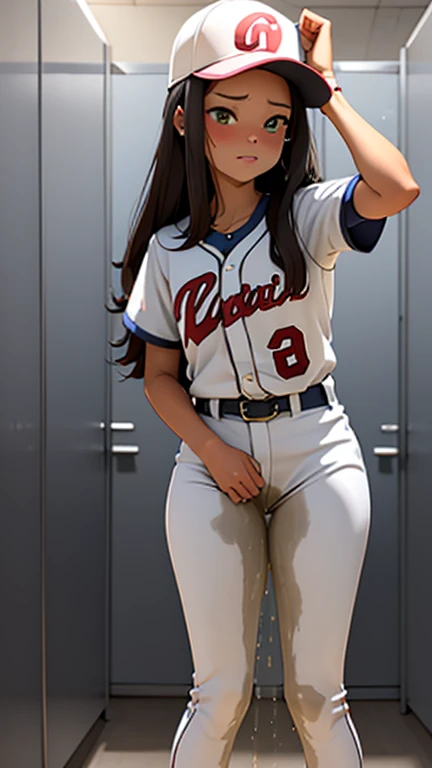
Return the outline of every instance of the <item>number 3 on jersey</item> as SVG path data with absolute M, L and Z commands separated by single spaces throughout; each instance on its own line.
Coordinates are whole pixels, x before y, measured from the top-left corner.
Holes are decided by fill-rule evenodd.
M 307 355 L 303 333 L 295 326 L 289 326 L 287 327 L 278 329 L 272 336 L 267 346 L 268 349 L 274 350 L 273 355 L 274 362 L 278 375 L 283 379 L 287 380 L 304 374 L 309 366 L 310 361 Z M 288 343 L 281 349 L 284 342 Z

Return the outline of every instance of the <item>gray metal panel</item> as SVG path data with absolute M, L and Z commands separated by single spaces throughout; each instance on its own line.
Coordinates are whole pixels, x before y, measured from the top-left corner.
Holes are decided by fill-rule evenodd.
M 338 392 L 360 441 L 368 471 L 372 495 L 372 522 L 369 543 L 354 614 L 347 655 L 346 682 L 348 686 L 372 686 L 393 687 L 399 685 L 399 539 L 397 485 L 398 475 L 398 459 L 379 459 L 373 455 L 373 447 L 397 445 L 397 435 L 382 434 L 379 427 L 384 423 L 396 423 L 398 416 L 398 216 L 388 218 L 382 238 L 370 255 L 357 252 L 342 253 L 338 259 L 335 278 L 334 345 L 338 360 L 335 375 Z M 398 147 L 398 75 L 385 73 L 339 72 L 338 78 L 348 101 L 358 113 Z M 335 178 L 357 173 L 351 154 L 339 134 L 323 115 L 325 123 L 325 178 Z
M 2 374 L 0 378 L 0 436 L 2 451 L 0 466 L 1 525 L 0 548 L 0 614 L 3 620 L 0 641 L 0 765 L 10 768 L 40 768 L 42 764 L 41 719 L 41 504 L 40 468 L 41 463 L 40 356 L 40 227 L 38 201 L 39 196 L 38 55 L 38 29 L 37 4 L 32 0 L 20 0 L 21 9 L 17 9 L 17 0 L 3 0 L 1 10 L 2 42 L 14 38 L 14 44 L 32 66 L 23 71 L 19 62 L 11 62 L 7 71 L 1 69 L 0 80 L 1 126 L 0 135 L 0 278 L 2 289 L 0 331 Z M 0 57 L 8 57 L 2 43 Z
M 421 189 L 421 195 L 407 211 L 407 448 L 407 554 L 408 704 L 427 728 L 432 732 L 432 668 L 430 659 L 432 644 L 432 565 L 430 551 L 432 535 L 431 493 L 432 439 L 432 407 L 430 393 L 430 383 L 432 375 L 431 339 L 432 317 L 430 289 L 432 278 L 429 225 L 432 207 L 432 166 L 430 152 L 430 128 L 432 117 L 432 65 L 431 54 L 432 32 L 432 8 L 430 8 L 407 49 L 407 91 L 406 95 L 407 157 L 412 172 Z
M 105 516 L 106 520 L 105 541 L 105 669 L 104 677 L 105 689 L 105 707 L 104 718 L 109 719 L 108 709 L 110 700 L 111 634 L 111 534 L 112 508 L 112 464 L 111 457 L 112 443 L 110 425 L 112 417 L 112 374 L 111 367 L 107 365 L 105 371 L 105 416 L 103 425 L 105 442 Z M 105 171 L 103 184 L 105 197 L 104 205 L 105 211 L 105 276 L 105 293 L 108 305 L 111 294 L 111 264 L 113 256 L 112 209 L 112 90 L 111 63 L 111 49 L 106 45 L 104 53 L 105 57 L 104 96 L 104 129 Z M 105 318 L 105 331 L 106 361 L 112 363 L 112 349 L 109 343 L 111 336 L 111 317 L 107 312 Z
M 158 417 L 145 397 L 142 380 L 119 383 L 120 372 L 113 370 L 113 421 L 135 423 L 135 431 L 115 431 L 112 436 L 114 445 L 134 444 L 139 446 L 139 454 L 135 456 L 113 455 L 112 583 L 112 660 L 111 683 L 120 685 L 158 684 L 163 685 L 191 683 L 192 663 L 182 611 L 166 544 L 164 516 L 165 496 L 179 440 Z M 122 260 L 131 216 L 156 147 L 167 80 L 167 73 L 136 76 L 114 76 L 113 81 L 113 259 Z M 121 317 L 115 316 L 112 325 L 112 338 L 117 339 L 124 334 Z M 118 296 L 120 271 L 113 269 L 113 285 Z M 113 350 L 113 358 L 121 357 L 119 350 Z
M 400 710 L 403 715 L 407 713 L 407 639 L 408 634 L 407 617 L 407 501 L 407 385 L 408 378 L 407 361 L 407 220 L 408 213 L 406 209 L 399 214 L 399 263 L 399 297 L 400 316 L 399 339 L 399 385 L 400 389 L 399 408 L 399 449 L 400 453 L 399 464 L 399 480 L 398 484 L 400 528 L 399 534 L 400 544 L 400 698 Z M 402 48 L 400 54 L 400 76 L 399 81 L 400 103 L 400 149 L 403 155 L 407 157 L 406 136 L 407 121 L 406 108 L 406 49 Z
M 350 60 L 348 61 L 342 61 L 334 62 L 334 66 L 333 69 L 336 74 L 343 72 L 377 74 L 375 73 L 384 74 L 399 74 L 399 61 L 390 60 L 388 61 L 380 60 L 360 61 Z
M 65 72 L 48 66 L 42 77 L 42 215 L 44 294 L 46 397 L 47 424 L 45 543 L 47 768 L 62 768 L 106 707 L 106 476 L 105 433 L 100 426 L 106 417 L 106 286 L 106 246 L 105 47 L 89 26 L 79 7 L 64 0 L 42 0 L 42 60 L 55 63 L 54 30 L 62 29 L 63 66 L 68 60 L 66 50 L 81 56 L 81 65 L 99 63 L 99 72 Z

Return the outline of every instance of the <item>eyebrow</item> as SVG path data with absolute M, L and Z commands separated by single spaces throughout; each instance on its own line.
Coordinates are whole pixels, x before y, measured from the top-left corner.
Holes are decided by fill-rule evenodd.
M 291 106 L 284 103 L 272 102 L 274 101 L 267 100 L 269 104 L 276 106 L 283 107 L 288 109 L 291 110 L 292 108 Z
M 215 95 L 225 98 L 238 101 L 248 98 L 249 94 L 239 96 L 229 95 L 214 91 Z M 267 100 L 269 104 L 276 106 L 283 107 L 291 110 L 292 108 L 291 106 L 284 103 L 280 103 Z

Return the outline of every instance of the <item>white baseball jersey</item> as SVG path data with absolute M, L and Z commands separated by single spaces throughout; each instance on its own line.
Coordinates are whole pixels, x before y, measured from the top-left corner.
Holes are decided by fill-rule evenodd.
M 185 251 L 168 250 L 181 244 L 178 236 L 187 226 L 188 218 L 159 230 L 150 240 L 148 250 L 135 281 L 124 315 L 124 324 L 152 344 L 183 349 L 188 362 L 187 376 L 191 379 L 190 395 L 203 398 L 237 398 L 242 394 L 254 399 L 263 399 L 269 396 L 299 393 L 323 380 L 335 367 L 336 359 L 332 345 L 331 323 L 334 295 L 334 268 L 339 252 L 355 249 L 348 226 L 342 214 L 342 203 L 349 200 L 355 185 L 362 176 L 358 175 L 316 183 L 299 189 L 294 196 L 293 213 L 308 272 L 307 290 L 303 298 L 289 298 L 283 271 L 272 262 L 270 256 L 270 237 L 264 214 L 226 256 L 216 247 L 204 241 Z M 374 229 L 372 248 L 370 242 L 360 249 L 370 252 L 378 240 L 384 227 L 385 219 L 369 221 Z M 357 221 L 367 221 L 353 212 Z

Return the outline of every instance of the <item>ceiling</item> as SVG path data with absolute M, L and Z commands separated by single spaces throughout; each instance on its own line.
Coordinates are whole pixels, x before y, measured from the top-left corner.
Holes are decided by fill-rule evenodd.
M 398 60 L 400 52 L 428 6 L 428 2 L 420 0 L 314 0 L 307 8 L 332 21 L 333 56 L 336 61 Z M 201 7 L 211 4 L 212 0 L 199 1 L 195 0 L 86 0 L 104 30 L 113 47 L 114 59 L 118 61 L 168 61 L 171 43 L 177 30 L 186 18 Z M 298 20 L 305 4 L 300 0 L 263 0 L 270 6 L 283 13 L 293 21 Z

